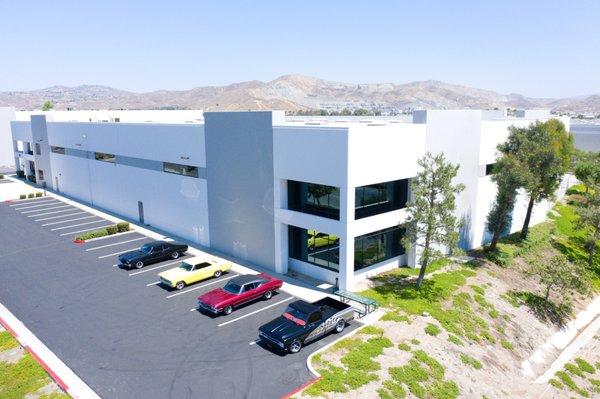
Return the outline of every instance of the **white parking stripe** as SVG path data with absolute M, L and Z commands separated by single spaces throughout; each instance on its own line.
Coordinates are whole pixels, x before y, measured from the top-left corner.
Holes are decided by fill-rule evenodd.
M 183 260 L 177 260 L 179 261 L 172 262 L 158 266 L 150 268 L 144 268 L 143 270 L 135 272 L 129 274 L 129 276 L 132 276 L 148 272 L 154 270 L 162 268 L 168 266 L 176 264 L 181 262 Z
M 255 314 L 275 306 L 290 300 L 294 298 L 293 296 L 280 301 L 265 307 L 252 312 L 247 314 L 231 320 L 220 324 L 217 326 L 219 327 L 235 322 Z
M 11 202 L 20 202 L 18 203 L 9 205 L 9 206 L 14 207 L 21 206 L 25 205 L 29 203 L 40 202 L 50 200 L 50 201 L 54 201 L 56 200 L 51 197 L 40 197 L 36 198 L 27 199 L 19 200 L 14 200 Z
M 102 219 L 102 220 L 95 221 L 82 223 L 77 224 L 68 226 L 59 227 L 51 229 L 51 231 L 62 230 L 66 229 L 80 226 L 93 224 L 105 222 L 106 221 Z
M 51 201 L 46 201 L 40 204 L 34 205 L 22 206 L 17 208 L 13 208 L 16 210 L 20 210 L 33 208 L 37 208 L 47 206 L 60 204 L 62 202 L 53 200 Z
M 53 222 L 42 224 L 42 226 L 47 226 L 59 224 L 64 223 L 81 220 L 92 218 L 94 218 L 97 216 L 93 215 L 91 216 L 87 216 L 73 219 L 69 219 L 55 222 Z M 65 216 L 60 216 L 63 217 Z
M 155 281 L 157 282 L 150 283 L 146 285 L 147 287 L 156 285 L 160 284 L 161 281 Z
M 34 217 L 43 216 L 47 215 L 60 213 L 65 212 L 70 212 L 74 210 L 76 210 L 76 208 L 72 209 L 69 209 L 57 211 L 48 212 L 34 215 L 28 215 L 26 216 L 30 218 Z
M 60 236 L 62 236 L 80 233 L 89 231 L 98 230 L 105 228 L 112 225 L 108 224 L 110 225 L 100 226 L 98 226 L 91 228 L 81 230 L 70 232 L 60 234 Z
M 251 342 L 250 341 L 249 345 L 254 345 L 258 343 L 259 341 L 260 340 L 256 340 Z
M 45 208 L 31 210 L 20 212 L 23 214 L 27 214 L 37 212 L 44 212 L 50 210 L 63 208 L 67 207 L 71 207 L 71 205 L 65 204 L 64 205 L 56 206 L 49 207 Z
M 72 216 L 83 214 L 85 214 L 88 212 L 78 212 L 74 213 L 65 215 L 61 215 L 52 217 L 43 218 L 34 220 L 35 222 L 48 220 Z
M 98 259 L 101 259 L 117 255 L 127 252 L 139 249 L 139 247 L 135 247 L 130 249 L 124 250 L 118 252 L 105 255 L 99 256 Z
M 93 251 L 99 249 L 122 244 L 131 242 L 136 241 L 142 240 L 148 238 L 144 236 L 144 237 L 137 238 L 119 242 L 105 245 L 97 247 L 86 249 L 86 251 Z
M 189 289 L 185 291 L 177 292 L 179 293 L 172 294 L 166 297 L 168 299 L 177 296 L 185 294 L 199 289 L 202 288 L 228 280 L 238 276 L 237 274 L 235 275 L 230 276 L 218 280 Z

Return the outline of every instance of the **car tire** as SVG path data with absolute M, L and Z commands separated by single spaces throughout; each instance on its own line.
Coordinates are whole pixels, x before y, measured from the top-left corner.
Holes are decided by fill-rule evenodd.
M 302 341 L 300 340 L 295 340 L 290 344 L 289 351 L 291 353 L 297 353 L 301 350 L 302 346 Z
M 229 305 L 230 306 L 226 306 L 223 310 L 223 314 L 225 315 L 228 315 L 232 313 L 233 310 L 233 306 Z
M 215 278 L 219 278 L 222 274 L 222 271 L 220 270 L 218 270 L 214 272 L 214 276 Z
M 171 256 L 172 259 L 178 259 L 180 255 L 179 252 L 176 251 L 172 253 Z
M 268 300 L 272 298 L 273 294 L 273 292 L 269 290 L 270 291 L 266 291 L 263 295 L 263 298 L 266 300 Z
M 184 281 L 180 281 L 176 283 L 175 288 L 178 290 L 182 290 L 186 285 Z
M 144 264 L 143 261 L 137 261 L 134 265 L 134 266 L 136 269 L 140 269 L 143 268 Z
M 345 320 L 342 319 L 338 321 L 335 326 L 335 332 L 337 333 L 341 333 L 344 329 L 346 325 Z

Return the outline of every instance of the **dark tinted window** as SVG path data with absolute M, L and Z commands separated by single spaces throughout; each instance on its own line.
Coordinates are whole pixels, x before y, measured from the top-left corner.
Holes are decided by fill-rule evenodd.
M 408 179 L 404 179 L 389 182 L 363 186 L 355 188 L 355 219 L 358 219 L 404 208 L 408 198 Z
M 207 268 L 205 267 L 211 266 L 211 263 L 207 262 L 202 262 L 204 263 L 197 264 L 195 268 L 197 270 L 203 268 Z
M 99 161 L 114 163 L 116 162 L 116 156 L 113 154 L 97 152 L 95 152 L 95 159 Z
M 59 154 L 65 154 L 65 149 L 64 147 L 52 146 L 51 148 L 51 152 Z
M 405 253 L 404 247 L 402 245 L 401 240 L 404 235 L 405 229 L 399 226 L 381 230 L 362 236 L 356 237 L 354 242 L 355 252 L 354 257 L 355 271 L 365 268 L 377 263 L 396 257 Z
M 486 176 L 494 173 L 495 163 L 493 164 L 487 164 L 486 167 Z
M 331 186 L 288 180 L 288 209 L 292 210 L 316 215 L 333 219 L 339 220 L 340 195 L 339 188 Z
M 241 287 L 240 285 L 233 282 L 229 282 L 222 288 L 226 291 L 233 294 L 239 294 L 241 289 Z
M 164 172 L 176 174 L 193 177 L 198 177 L 198 167 L 192 166 L 163 162 L 163 168 Z
M 313 312 L 309 317 L 308 323 L 311 323 L 319 321 L 321 318 L 321 313 L 319 312 Z
M 289 238 L 288 242 L 289 248 L 289 257 L 313 264 L 317 266 L 336 271 L 339 271 L 339 237 L 325 233 L 318 232 L 312 229 L 308 230 L 293 226 L 288 226 L 288 230 Z

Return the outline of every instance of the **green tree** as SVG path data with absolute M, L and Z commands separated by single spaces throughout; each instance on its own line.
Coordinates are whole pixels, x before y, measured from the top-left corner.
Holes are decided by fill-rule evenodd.
M 521 232 L 521 238 L 526 239 L 534 203 L 548 198 L 552 198 L 564 174 L 568 171 L 571 164 L 571 158 L 573 151 L 573 136 L 566 131 L 563 123 L 556 119 L 551 119 L 545 122 L 536 122 L 527 127 L 511 127 L 509 136 L 506 142 L 497 147 L 504 154 L 513 154 L 516 160 L 515 166 L 523 178 L 523 187 L 529 196 L 529 201 L 526 215 Z
M 460 224 L 454 215 L 455 205 L 455 196 L 465 188 L 462 184 L 452 184 L 452 180 L 456 177 L 459 167 L 448 162 L 442 154 L 434 155 L 428 153 L 418 161 L 420 170 L 415 178 L 411 180 L 412 199 L 407 205 L 408 218 L 406 224 L 406 233 L 403 239 L 403 245 L 408 248 L 414 245 L 419 255 L 420 270 L 416 285 L 419 289 L 423 281 L 427 266 L 444 255 L 440 249 L 444 247 L 451 249 L 455 247 L 458 241 L 458 231 Z
M 584 294 L 588 292 L 590 287 L 590 277 L 588 272 L 584 265 L 579 262 L 570 262 L 563 254 L 557 254 L 548 259 L 538 258 L 531 261 L 529 270 L 527 272 L 530 276 L 534 276 L 544 288 L 544 298 L 546 303 L 549 304 L 549 297 L 552 292 L 559 294 L 564 301 L 566 293 L 574 291 Z
M 54 108 L 54 104 L 50 101 L 45 101 L 41 109 L 43 111 L 48 111 L 53 109 Z
M 522 185 L 522 177 L 516 164 L 517 162 L 514 156 L 508 154 L 501 157 L 497 162 L 494 168 L 492 179 L 497 185 L 497 194 L 494 204 L 487 217 L 488 230 L 493 234 L 491 242 L 488 251 L 495 251 L 500 237 L 510 222 L 511 215 L 516 201 L 517 193 L 518 188 Z
M 327 195 L 331 194 L 334 190 L 335 188 L 331 186 L 322 185 L 316 184 L 308 184 L 307 190 L 310 195 L 315 199 L 318 205 L 322 205 L 320 203 L 320 198 Z
M 580 157 L 574 168 L 574 173 L 577 179 L 584 184 L 587 194 L 589 191 L 590 186 L 600 186 L 600 154 L 594 153 L 589 153 Z
M 588 266 L 592 268 L 598 244 L 600 240 L 600 184 L 592 186 L 591 190 L 587 191 L 586 197 L 587 201 L 577 206 L 576 211 L 579 217 L 576 227 L 586 233 L 585 248 L 588 253 Z

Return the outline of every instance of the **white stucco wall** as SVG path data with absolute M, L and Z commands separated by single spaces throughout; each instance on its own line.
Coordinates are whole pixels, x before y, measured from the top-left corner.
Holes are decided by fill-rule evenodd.
M 12 141 L 11 130 L 11 121 L 15 121 L 15 110 L 11 107 L 0 107 L 0 170 L 13 171 L 15 164 L 15 160 Z

